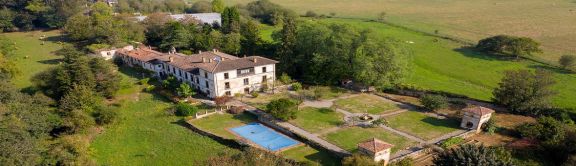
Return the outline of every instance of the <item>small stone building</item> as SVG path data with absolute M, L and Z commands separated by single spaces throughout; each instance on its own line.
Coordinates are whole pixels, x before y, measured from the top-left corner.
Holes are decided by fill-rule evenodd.
M 394 145 L 385 142 L 375 138 L 372 138 L 372 139 L 362 142 L 358 144 L 358 151 L 374 159 L 374 161 L 378 162 L 383 161 L 384 166 L 388 164 L 390 157 L 391 149 Z
M 474 106 L 476 107 L 472 107 L 463 109 L 464 113 L 462 118 L 461 127 L 463 128 L 475 130 L 478 132 L 482 131 L 481 130 L 481 126 L 490 119 L 492 115 L 495 111 L 491 109 L 480 106 Z

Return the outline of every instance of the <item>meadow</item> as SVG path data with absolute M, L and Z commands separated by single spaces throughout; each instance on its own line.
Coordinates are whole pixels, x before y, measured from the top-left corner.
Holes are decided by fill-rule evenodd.
M 1 34 L 15 44 L 17 49 L 15 51 L 13 56 L 9 57 L 16 65 L 20 72 L 12 79 L 12 83 L 19 88 L 23 88 L 30 87 L 32 84 L 30 78 L 36 74 L 59 63 L 60 57 L 53 54 L 53 52 L 61 48 L 63 46 L 58 42 L 64 40 L 60 35 L 60 31 L 54 30 L 50 31 L 39 31 L 23 32 L 5 33 Z M 44 44 L 39 38 L 45 34 L 46 38 Z
M 434 1 L 430 0 L 336 0 L 269 0 L 302 14 L 311 11 L 329 16 L 333 12 L 335 17 L 348 18 L 376 19 L 379 13 L 386 12 L 386 21 L 413 29 L 430 33 L 437 32 L 441 35 L 453 37 L 474 43 L 479 39 L 498 34 L 506 34 L 531 37 L 542 43 L 546 54 L 538 55 L 539 59 L 554 62 L 563 54 L 575 54 L 576 50 L 576 21 L 568 21 L 576 16 L 576 3 L 572 0 L 483 0 L 473 1 L 451 0 Z M 229 5 L 249 3 L 254 0 L 224 0 Z

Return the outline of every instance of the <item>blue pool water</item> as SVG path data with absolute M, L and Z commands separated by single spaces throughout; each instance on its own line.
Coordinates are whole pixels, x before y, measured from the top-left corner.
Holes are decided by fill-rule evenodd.
M 235 133 L 257 144 L 263 148 L 267 149 L 271 151 L 276 151 L 298 144 L 298 142 L 269 128 L 259 123 L 252 123 L 239 127 L 230 129 Z

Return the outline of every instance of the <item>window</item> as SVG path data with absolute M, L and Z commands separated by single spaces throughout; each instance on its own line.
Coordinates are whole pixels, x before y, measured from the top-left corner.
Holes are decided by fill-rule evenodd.
M 176 70 L 176 74 L 177 76 L 181 76 L 180 71 L 178 70 Z
M 207 78 L 208 78 L 208 73 L 206 72 L 204 72 L 204 77 Z
M 262 67 L 262 71 L 263 73 L 267 72 L 267 68 L 266 67 Z
M 262 82 L 267 82 L 267 76 L 265 75 L 263 76 L 262 77 Z
M 226 89 L 230 89 L 230 83 L 229 82 L 225 82 L 225 87 Z
M 209 84 L 208 81 L 205 81 L 206 88 L 209 88 Z
M 239 74 L 245 74 L 250 73 L 251 70 L 249 69 L 241 69 L 240 71 L 239 69 Z
M 246 78 L 242 81 L 244 81 L 244 85 L 249 85 L 249 80 L 250 79 Z
M 229 79 L 229 74 L 228 73 L 224 73 L 224 79 Z
M 232 95 L 230 91 L 227 91 L 226 90 L 225 95 L 230 96 Z

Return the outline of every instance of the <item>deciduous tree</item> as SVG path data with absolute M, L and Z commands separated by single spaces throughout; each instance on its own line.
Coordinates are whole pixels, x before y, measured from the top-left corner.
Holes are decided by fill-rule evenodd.
M 535 73 L 527 70 L 510 71 L 506 71 L 499 85 L 493 92 L 494 97 L 493 100 L 497 103 L 508 107 L 513 112 L 517 113 L 538 115 L 540 110 L 550 107 L 550 99 L 555 93 L 551 88 L 555 83 L 552 73 L 538 68 Z
M 440 166 L 466 166 L 470 165 L 481 166 L 496 166 L 494 165 L 503 166 L 513 166 L 511 155 L 509 152 L 502 148 L 496 148 L 486 147 L 482 145 L 480 146 L 475 145 L 471 144 L 465 144 L 457 148 L 453 148 L 445 151 L 434 157 L 433 161 L 435 165 Z

